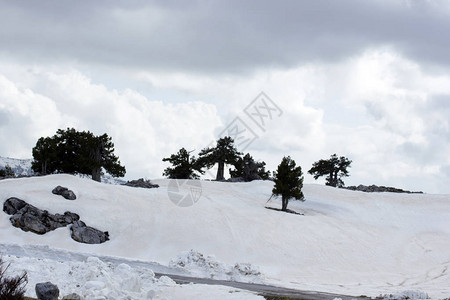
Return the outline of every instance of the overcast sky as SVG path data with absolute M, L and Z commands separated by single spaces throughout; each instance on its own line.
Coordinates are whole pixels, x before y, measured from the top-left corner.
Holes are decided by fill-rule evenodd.
M 0 1 L 0 156 L 31 158 L 31 150 L 39 137 L 53 135 L 58 128 L 72 127 L 112 136 L 118 156 L 127 169 L 127 179 L 162 177 L 162 170 L 169 165 L 160 161 L 182 147 L 197 152 L 232 128 L 245 128 L 249 142 L 240 145 L 242 151 L 249 152 L 257 159 L 266 161 L 270 170 L 274 170 L 284 155 L 290 155 L 306 172 L 314 161 L 336 153 L 354 160 L 346 185 L 371 184 L 386 185 L 432 193 L 450 193 L 450 2 L 445 0 L 307 1 Z M 305 182 L 312 183 L 314 179 L 305 173 Z M 257 98 L 263 91 L 268 98 Z

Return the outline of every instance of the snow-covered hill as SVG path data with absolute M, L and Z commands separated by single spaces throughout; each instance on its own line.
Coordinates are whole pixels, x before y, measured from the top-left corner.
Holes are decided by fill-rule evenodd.
M 0 157 L 0 169 L 4 169 L 6 166 L 10 166 L 14 172 L 16 176 L 25 176 L 32 175 L 31 162 L 33 161 L 30 159 L 19 159 L 4 157 Z
M 103 184 L 69 175 L 52 175 L 52 176 L 4 180 L 0 182 L 0 197 L 2 201 L 14 196 L 52 213 L 62 213 L 68 210 L 79 214 L 86 223 L 110 234 L 110 241 L 99 245 L 79 244 L 71 239 L 66 227 L 40 236 L 12 227 L 6 214 L 0 214 L 0 243 L 24 245 L 47 245 L 51 248 L 150 261 L 166 265 L 180 261 L 192 271 L 203 270 L 205 275 L 216 275 L 186 258 L 186 250 L 214 256 L 211 261 L 222 262 L 224 266 L 233 266 L 237 263 L 262 272 L 260 278 L 270 283 L 301 289 L 333 292 L 343 294 L 374 296 L 413 289 L 426 292 L 435 299 L 450 297 L 450 195 L 371 193 L 357 192 L 316 185 L 304 185 L 305 202 L 292 202 L 289 206 L 305 215 L 294 215 L 266 209 L 267 205 L 279 207 L 278 199 L 268 202 L 273 182 L 229 183 L 201 181 L 194 191 L 201 197 L 194 205 L 186 207 L 176 206 L 173 194 L 183 195 L 193 193 L 192 185 L 183 184 L 179 191 L 173 190 L 173 180 L 155 180 L 161 187 L 156 189 L 143 189 Z M 66 186 L 77 194 L 77 200 L 69 201 L 50 193 L 56 185 Z

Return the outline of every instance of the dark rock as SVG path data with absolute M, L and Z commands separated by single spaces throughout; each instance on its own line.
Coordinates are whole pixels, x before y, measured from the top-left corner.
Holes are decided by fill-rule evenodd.
M 148 188 L 157 188 L 160 186 L 157 184 L 153 184 L 149 181 L 151 180 L 144 180 L 143 178 L 139 178 L 141 179 L 129 181 L 123 184 L 124 185 L 133 187 Z
M 22 200 L 17 198 L 8 198 L 4 204 L 4 211 L 8 214 L 12 215 L 10 218 L 12 225 L 21 229 L 26 232 L 30 231 L 37 234 L 44 234 L 57 228 L 66 226 L 72 223 L 71 230 L 71 237 L 76 241 L 91 244 L 99 244 L 109 240 L 109 233 L 100 231 L 92 227 L 87 226 L 84 222 L 80 221 L 80 216 L 67 210 L 63 215 L 59 214 L 50 214 L 47 210 L 42 210 L 34 206 L 29 204 Z
M 230 178 L 225 181 L 232 182 L 245 182 L 245 181 L 243 177 L 232 177 L 234 178 Z
M 39 209 L 34 206 L 29 204 L 22 200 L 15 198 L 8 198 L 4 204 L 4 211 L 9 214 L 13 214 L 10 220 L 13 226 L 20 228 L 25 231 L 30 231 L 39 234 L 44 234 L 57 228 L 66 226 L 74 222 L 79 220 L 79 216 L 77 214 L 70 212 L 66 212 L 62 215 L 58 214 L 53 215 L 44 210 Z
M 76 196 L 74 192 L 65 187 L 60 186 L 56 186 L 52 191 L 53 194 L 60 195 L 64 197 L 66 199 L 71 200 L 75 200 L 76 198 Z
M 62 300 L 80 300 L 82 299 L 81 296 L 77 295 L 79 294 L 73 293 L 68 295 L 67 295 L 62 298 Z
M 70 228 L 71 232 L 71 236 L 75 241 L 83 243 L 92 244 L 98 244 L 103 243 L 109 240 L 109 232 L 103 232 L 99 230 L 92 227 L 86 226 L 85 222 L 79 221 L 75 221 Z
M 37 283 L 35 287 L 35 291 L 38 299 L 41 300 L 57 300 L 59 296 L 59 291 L 58 287 L 50 282 L 46 282 L 44 283 Z
M 402 193 L 407 193 L 409 194 L 414 193 L 418 193 L 422 194 L 424 192 L 418 191 L 420 192 L 414 192 L 401 189 L 392 187 L 380 186 L 374 185 L 366 186 L 361 184 L 357 186 L 353 186 L 343 187 L 342 188 L 350 190 L 366 192 L 381 192 Z
M 14 214 L 24 207 L 24 206 L 28 204 L 24 201 L 20 199 L 13 197 L 6 200 L 3 207 L 3 211 L 9 215 L 13 215 Z

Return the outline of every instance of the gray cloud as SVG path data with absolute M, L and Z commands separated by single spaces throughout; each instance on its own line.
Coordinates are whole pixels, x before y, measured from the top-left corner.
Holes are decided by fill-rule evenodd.
M 138 68 L 151 68 L 200 72 L 243 72 L 267 66 L 290 66 L 306 62 L 333 61 L 357 54 L 369 47 L 390 46 L 404 54 L 420 61 L 446 65 L 450 64 L 449 39 L 443 38 L 450 30 L 450 18 L 430 4 L 421 1 L 421 6 L 407 6 L 401 3 L 357 1 L 316 1 L 197 1 L 182 5 L 175 1 L 149 3 L 145 1 L 79 1 L 73 2 L 51 1 L 0 1 L 0 27 L 1 51 L 4 55 L 25 57 L 29 60 L 72 61 L 91 64 L 95 63 Z

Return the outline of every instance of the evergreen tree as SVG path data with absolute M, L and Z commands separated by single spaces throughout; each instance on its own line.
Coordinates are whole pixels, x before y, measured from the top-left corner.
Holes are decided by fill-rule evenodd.
M 47 138 L 41 137 L 37 142 L 35 147 L 33 148 L 32 153 L 34 159 L 32 162 L 32 169 L 35 173 L 39 173 L 43 175 L 50 174 L 56 171 L 55 165 L 57 156 L 56 149 L 56 141 L 54 138 L 46 137 Z
M 4 169 L 0 169 L 0 177 L 5 177 L 10 178 L 15 177 L 15 174 L 11 167 L 8 165 L 6 165 Z
M 294 199 L 304 201 L 304 196 L 302 192 L 303 182 L 303 174 L 300 166 L 297 167 L 295 161 L 288 156 L 282 159 L 282 161 L 278 167 L 276 172 L 274 172 L 274 182 L 275 184 L 271 194 L 274 196 L 281 196 L 282 200 L 282 211 L 286 211 L 290 199 Z
M 200 151 L 199 156 L 199 164 L 208 168 L 213 167 L 217 162 L 218 168 L 216 178 L 217 181 L 220 181 L 224 180 L 224 168 L 226 163 L 232 165 L 236 163 L 239 158 L 240 153 L 236 150 L 234 145 L 234 141 L 231 137 L 227 136 L 218 140 L 215 147 L 206 148 Z
M 234 165 L 235 169 L 233 170 L 229 170 L 231 178 L 237 178 L 241 177 L 245 181 L 262 180 L 266 180 L 270 178 L 270 171 L 266 171 L 265 168 L 266 162 L 255 162 L 251 155 L 248 153 L 243 157 L 239 157 Z
M 337 187 L 343 187 L 345 182 L 340 178 L 345 177 L 350 175 L 347 169 L 351 166 L 352 161 L 347 158 L 343 156 L 339 157 L 334 153 L 327 161 L 322 159 L 314 163 L 312 168 L 307 172 L 313 175 L 316 180 L 320 177 L 326 175 L 326 185 Z
M 84 131 L 80 132 L 71 127 L 66 130 L 59 129 L 53 137 L 40 138 L 33 149 L 33 158 L 32 167 L 35 172 L 43 174 L 56 173 L 63 173 L 92 175 L 92 180 L 101 181 L 101 171 L 103 167 L 109 174 L 115 177 L 123 177 L 126 171 L 124 166 L 120 165 L 118 157 L 114 155 L 114 145 L 111 138 L 106 134 L 99 136 L 95 136 L 89 131 Z
M 192 151 L 188 152 L 185 148 L 181 148 L 177 154 L 173 154 L 168 158 L 163 158 L 162 161 L 171 163 L 173 167 L 169 167 L 164 170 L 163 176 L 173 179 L 198 179 L 199 177 L 198 173 L 202 174 L 205 172 L 201 170 L 202 167 L 199 163 L 195 156 L 191 156 Z

